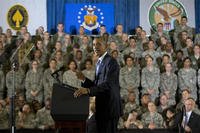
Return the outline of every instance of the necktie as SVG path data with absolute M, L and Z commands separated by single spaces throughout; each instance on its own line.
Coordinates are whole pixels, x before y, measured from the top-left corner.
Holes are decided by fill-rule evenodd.
M 98 75 L 99 69 L 101 62 L 101 60 L 98 60 L 96 64 L 96 75 Z

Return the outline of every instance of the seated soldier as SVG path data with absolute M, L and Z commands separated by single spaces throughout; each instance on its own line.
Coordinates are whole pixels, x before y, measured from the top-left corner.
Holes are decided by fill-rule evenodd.
M 8 129 L 9 127 L 9 116 L 8 112 L 4 106 L 5 105 L 5 101 L 4 100 L 0 100 L 0 129 Z
M 35 123 L 35 114 L 33 113 L 32 112 L 31 108 L 29 104 L 25 104 L 22 109 L 22 111 L 19 111 L 16 118 L 16 128 L 18 129 L 23 128 L 27 129 L 31 129 L 35 128 L 36 124 Z
M 142 115 L 142 121 L 144 128 L 154 129 L 159 128 L 163 128 L 163 118 L 156 110 L 156 104 L 155 106 L 154 102 L 149 102 L 148 105 L 148 111 Z
M 53 119 L 50 113 L 51 103 L 51 102 L 50 98 L 47 98 L 45 102 L 45 107 L 44 107 L 41 109 L 37 111 L 36 116 L 36 122 L 37 128 L 44 130 L 49 129 L 53 129 L 55 128 L 55 124 Z

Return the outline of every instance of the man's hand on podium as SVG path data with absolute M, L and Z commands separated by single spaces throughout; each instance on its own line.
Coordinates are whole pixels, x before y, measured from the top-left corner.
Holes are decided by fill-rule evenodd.
M 80 71 L 76 71 L 76 75 L 78 79 L 84 82 L 85 81 L 85 77 L 83 73 Z
M 89 94 L 90 92 L 91 91 L 87 88 L 81 88 L 77 89 L 74 93 L 74 97 L 76 98 L 80 96 L 85 94 Z

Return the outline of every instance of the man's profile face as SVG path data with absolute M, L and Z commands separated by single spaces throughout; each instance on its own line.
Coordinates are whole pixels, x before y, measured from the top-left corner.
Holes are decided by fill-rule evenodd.
M 186 111 L 188 112 L 193 110 L 193 105 L 194 107 L 193 102 L 191 99 L 187 99 L 189 100 L 186 100 L 184 104 L 185 106 Z
M 107 48 L 107 44 L 102 44 L 104 43 L 96 40 L 94 40 L 93 43 L 93 49 L 96 54 L 96 55 L 100 57 L 101 56 L 105 53 Z

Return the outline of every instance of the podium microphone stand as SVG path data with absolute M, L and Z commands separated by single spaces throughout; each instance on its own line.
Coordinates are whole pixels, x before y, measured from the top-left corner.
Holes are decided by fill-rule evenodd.
M 12 93 L 10 99 L 10 131 L 11 133 L 15 133 L 15 77 L 16 63 L 14 63 L 12 64 L 13 74 L 13 82 Z

